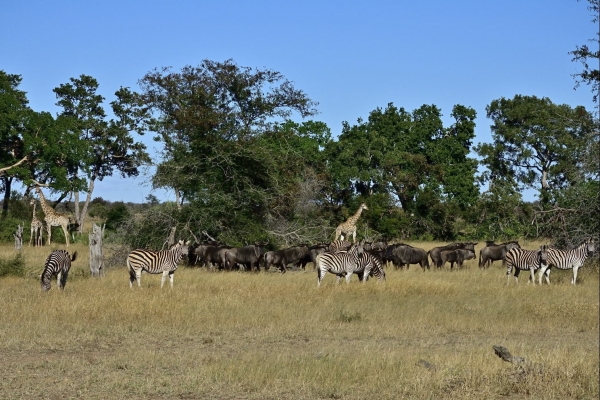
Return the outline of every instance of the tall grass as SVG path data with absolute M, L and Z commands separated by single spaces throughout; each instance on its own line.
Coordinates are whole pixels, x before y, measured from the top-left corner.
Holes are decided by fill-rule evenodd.
M 598 268 L 583 268 L 578 286 L 571 286 L 569 272 L 554 271 L 552 286 L 514 285 L 506 286 L 505 270 L 498 265 L 486 270 L 477 269 L 477 260 L 467 261 L 465 269 L 422 272 L 417 265 L 405 271 L 388 269 L 386 283 L 371 280 L 363 285 L 354 278 L 350 285 L 336 285 L 334 275 L 326 276 L 320 289 L 313 268 L 285 273 L 216 273 L 182 266 L 175 272 L 174 289 L 160 289 L 160 275 L 142 274 L 142 287 L 130 289 L 125 267 L 109 270 L 104 278 L 90 278 L 86 248 L 71 246 L 68 251 L 77 250 L 82 257 L 75 261 L 65 291 L 41 293 L 37 276 L 50 249 L 24 248 L 27 277 L 7 277 L 0 279 L 0 298 L 3 304 L 0 313 L 0 354 L 4 375 L 0 388 L 3 398 L 82 398 L 347 399 L 423 399 L 566 398 L 597 399 L 599 394 L 598 327 L 599 297 Z M 491 346 L 498 344 L 544 367 L 542 372 L 519 373 L 517 367 L 496 357 Z M 419 247 L 432 248 L 436 243 L 421 243 Z M 11 252 L 0 248 L 0 259 Z

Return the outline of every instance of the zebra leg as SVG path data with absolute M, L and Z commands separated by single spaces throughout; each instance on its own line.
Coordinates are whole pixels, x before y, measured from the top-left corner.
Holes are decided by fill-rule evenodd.
M 62 272 L 59 272 L 57 275 L 57 285 L 59 289 L 63 289 L 62 284 Z
M 520 269 L 515 267 L 514 278 L 515 278 L 515 282 L 518 286 L 518 277 L 520 273 L 521 270 Z
M 174 275 L 174 271 L 172 271 L 169 273 L 170 287 L 173 288 L 173 281 Z
M 161 281 L 161 290 L 163 287 L 165 280 L 166 282 L 167 275 L 170 273 L 167 271 L 163 271 Z
M 542 277 L 545 276 L 547 270 L 549 271 L 547 264 L 546 266 L 541 266 L 540 269 L 538 279 L 538 284 L 541 285 L 542 285 Z M 547 276 L 546 275 L 546 280 L 549 285 L 549 280 Z
M 528 284 L 533 283 L 534 286 L 535 284 L 535 270 L 532 266 L 529 270 L 530 270 L 530 276 L 528 280 Z
M 353 273 L 351 272 L 346 272 L 345 281 L 346 279 L 346 284 L 349 284 Z
M 506 275 L 507 277 L 507 285 L 508 287 L 511 278 L 512 270 L 512 264 L 510 263 L 508 263 Z
M 574 286 L 576 284 L 576 280 L 579 267 L 578 266 L 574 266 L 573 269 L 573 277 L 571 282 Z
M 67 280 L 69 271 L 67 270 L 65 270 L 62 274 L 59 279 L 60 280 L 59 287 L 60 289 L 64 290 L 66 285 Z

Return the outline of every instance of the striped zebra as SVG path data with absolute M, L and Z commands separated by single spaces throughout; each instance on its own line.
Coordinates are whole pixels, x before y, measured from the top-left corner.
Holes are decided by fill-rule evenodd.
M 507 272 L 507 286 L 510 281 L 510 277 L 513 267 L 515 268 L 514 275 L 515 281 L 518 285 L 518 276 L 521 270 L 530 270 L 530 280 L 535 285 L 535 271 L 539 269 L 541 265 L 547 265 L 548 249 L 548 245 L 543 245 L 537 250 L 527 250 L 519 248 L 514 248 L 509 251 L 506 256 Z
M 363 253 L 363 244 L 361 243 L 352 245 L 348 251 L 342 251 L 335 253 L 327 252 L 317 255 L 315 262 L 315 267 L 318 274 L 318 285 L 319 287 L 327 271 L 339 277 L 345 276 L 347 284 L 349 283 L 353 273 L 359 269 L 362 262 L 360 257 Z M 366 277 L 368 276 L 373 265 L 367 261 L 364 266 L 362 282 L 366 281 Z
M 351 247 L 352 243 L 348 241 L 337 239 L 330 243 L 329 245 L 326 249 L 327 252 L 335 253 L 336 252 L 342 251 L 346 251 Z
M 132 251 L 127 258 L 127 265 L 130 277 L 130 287 L 133 287 L 133 282 L 137 280 L 138 286 L 141 286 L 141 272 L 145 271 L 151 274 L 158 274 L 162 272 L 161 289 L 168 275 L 171 287 L 173 287 L 173 275 L 183 257 L 187 256 L 189 241 L 185 242 L 181 239 L 167 250 L 155 251 L 143 249 L 137 249 Z
M 575 286 L 578 270 L 581 266 L 582 267 L 587 257 L 595 251 L 595 243 L 590 238 L 576 248 L 569 250 L 562 250 L 551 248 L 548 249 L 548 257 L 547 264 L 542 267 L 539 273 L 539 284 L 542 285 L 542 276 L 545 276 L 546 283 L 550 284 L 549 276 L 552 265 L 561 270 L 573 269 L 573 276 L 571 283 Z
M 77 254 L 76 250 L 71 257 L 66 250 L 56 250 L 51 253 L 46 260 L 43 272 L 41 276 L 41 288 L 43 292 L 50 290 L 51 286 L 51 280 L 53 276 L 57 275 L 57 282 L 59 289 L 64 290 L 71 265 L 71 262 L 76 260 Z
M 379 281 L 385 281 L 385 272 L 382 265 L 381 261 L 375 256 L 365 251 L 363 254 L 359 256 L 359 262 L 356 270 L 353 272 L 359 275 L 359 280 L 368 280 L 369 276 L 377 277 Z M 365 278 L 364 272 L 368 264 L 372 264 L 367 268 L 371 271 Z M 339 283 L 340 277 L 339 275 L 337 280 Z

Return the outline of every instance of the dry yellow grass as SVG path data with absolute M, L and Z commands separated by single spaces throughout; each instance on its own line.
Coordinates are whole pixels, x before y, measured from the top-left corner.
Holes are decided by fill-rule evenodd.
M 553 285 L 540 287 L 525 284 L 506 286 L 505 270 L 499 265 L 480 271 L 475 260 L 466 261 L 466 269 L 422 272 L 417 265 L 406 271 L 387 270 L 387 281 L 335 285 L 335 276 L 328 275 L 319 289 L 311 266 L 305 272 L 273 273 L 216 273 L 181 267 L 175 274 L 174 289 L 160 289 L 160 275 L 142 274 L 142 288 L 130 289 L 125 267 L 109 270 L 103 279 L 89 278 L 87 249 L 80 244 L 68 248 L 80 252 L 65 290 L 41 293 L 37 276 L 50 249 L 24 248 L 28 278 L 3 277 L 0 281 L 0 298 L 3 304 L 0 314 L 0 358 L 3 368 L 0 397 L 5 398 L 251 399 L 492 399 L 496 398 L 597 399 L 599 394 L 598 268 L 585 267 L 576 288 L 569 284 L 570 272 L 553 271 Z M 516 367 L 497 358 L 491 346 L 498 344 L 542 366 L 544 371 L 519 374 Z M 0 258 L 13 254 L 9 246 L 0 248 Z M 432 370 L 422 366 L 421 359 L 433 364 Z M 416 243 L 429 250 L 436 243 Z M 528 243 L 525 248 L 536 248 L 539 243 Z

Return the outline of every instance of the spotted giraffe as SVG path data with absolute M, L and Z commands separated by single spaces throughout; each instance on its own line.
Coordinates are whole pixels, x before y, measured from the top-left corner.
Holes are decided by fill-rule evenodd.
M 45 198 L 40 188 L 38 187 L 34 187 L 38 194 L 41 207 L 45 215 L 45 219 L 47 231 L 47 245 L 50 246 L 51 244 L 51 228 L 54 226 L 61 226 L 66 240 L 66 246 L 69 247 L 69 236 L 68 232 L 69 218 L 66 214 L 64 214 L 57 212 L 47 203 Z
M 43 230 L 43 223 L 37 218 L 36 213 L 36 203 L 35 199 L 31 199 L 30 205 L 33 205 L 33 214 L 31 224 L 31 229 L 29 245 L 30 247 L 33 240 L 35 246 L 42 246 L 43 244 L 42 234 Z
M 356 223 L 360 216 L 363 210 L 369 210 L 364 202 L 354 215 L 350 217 L 344 222 L 339 225 L 336 229 L 335 234 L 335 239 L 333 240 L 338 240 L 338 238 L 342 237 L 342 240 L 344 240 L 352 234 L 354 244 L 356 241 Z

